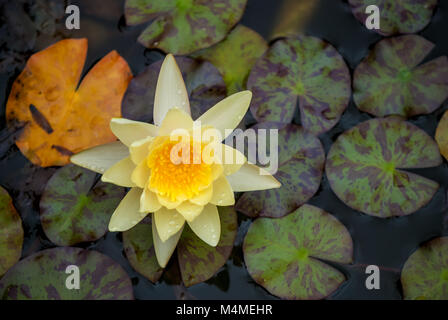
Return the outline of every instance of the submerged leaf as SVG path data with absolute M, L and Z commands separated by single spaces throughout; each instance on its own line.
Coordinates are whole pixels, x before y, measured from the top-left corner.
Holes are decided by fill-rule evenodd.
M 446 56 L 439 57 L 424 64 L 419 65 L 434 47 L 432 43 L 417 35 L 410 35 L 385 39 L 379 42 L 365 59 L 359 64 L 354 73 L 354 100 L 359 109 L 377 116 L 399 115 L 408 117 L 421 114 L 428 114 L 439 108 L 448 96 L 448 60 Z
M 370 5 L 375 5 L 378 7 L 380 14 L 380 30 L 374 29 L 372 30 L 386 36 L 402 33 L 417 33 L 427 26 L 431 19 L 438 0 L 353 0 L 349 0 L 349 3 L 356 18 L 358 19 L 364 26 L 370 14 L 366 14 L 366 8 Z
M 87 39 L 69 39 L 60 41 L 42 51 L 35 54 L 29 59 L 25 68 L 13 84 L 6 108 L 6 115 L 9 126 L 21 131 L 16 143 L 23 154 L 34 164 L 45 167 L 68 164 L 70 155 L 100 144 L 115 141 L 115 137 L 109 129 L 110 118 L 121 116 L 120 108 L 123 95 L 132 76 L 130 69 L 126 61 L 113 51 L 98 62 L 85 77 L 77 90 L 87 51 Z
M 258 121 L 272 121 L 288 123 L 292 121 L 298 100 L 302 126 L 314 134 L 320 134 L 329 130 L 338 122 L 349 102 L 351 90 L 350 86 L 351 82 L 348 66 L 333 46 L 317 38 L 306 36 L 299 36 L 295 38 L 288 38 L 276 41 L 261 58 L 257 61 L 250 74 L 247 86 L 254 94 L 251 107 L 251 112 Z
M 0 277 L 20 259 L 24 235 L 22 224 L 20 217 L 13 205 L 12 200 L 7 191 L 0 187 Z
M 151 214 L 131 229 L 123 233 L 123 245 L 127 259 L 133 268 L 138 272 L 154 283 L 160 279 L 164 269 L 159 266 L 156 256 L 153 241 L 151 220 L 152 214 Z
M 404 298 L 414 300 L 414 299 L 423 300 L 448 300 L 448 237 L 441 237 L 431 240 L 423 245 L 412 254 L 405 263 L 402 271 L 401 278 L 403 289 Z
M 244 257 L 249 273 L 256 282 L 265 288 L 272 294 L 285 299 L 322 299 L 334 292 L 345 280 L 344 274 L 321 260 L 347 264 L 352 262 L 353 246 L 351 237 L 345 226 L 334 217 L 321 209 L 310 205 L 305 205 L 288 215 L 279 219 L 261 218 L 254 221 L 248 231 L 243 244 Z
M 13 300 L 133 300 L 133 293 L 131 280 L 120 265 L 105 255 L 95 251 L 71 247 L 57 247 L 59 248 L 48 249 L 38 252 L 22 260 L 6 273 L 0 281 L 0 296 L 4 299 Z M 75 266 L 79 268 L 80 283 L 79 289 L 69 290 L 66 284 L 73 285 L 74 281 L 70 279 L 70 274 L 75 275 L 73 269 L 66 269 L 70 266 Z M 69 270 L 68 275 L 65 270 Z
M 222 40 L 228 32 L 240 19 L 244 11 L 247 0 L 216 0 L 212 1 L 190 0 L 127 0 L 125 3 L 125 14 L 127 25 L 136 25 L 151 21 L 149 26 L 143 31 L 138 40 L 142 45 L 148 48 L 157 48 L 175 54 L 188 54 L 196 50 L 208 47 Z
M 100 238 L 106 233 L 108 224 L 112 214 L 124 195 L 124 189 L 111 184 L 98 181 L 96 173 L 74 165 L 67 165 L 59 170 L 51 177 L 46 186 L 40 201 L 40 207 L 41 221 L 43 229 L 48 238 L 54 243 L 62 246 L 69 245 L 73 245 L 81 242 L 94 241 Z
M 182 73 L 190 99 L 190 106 L 193 119 L 198 118 L 201 114 L 226 97 L 226 89 L 225 84 L 219 72 L 211 63 L 204 61 L 203 62 L 185 57 L 176 57 L 176 61 Z M 122 108 L 123 117 L 134 120 L 148 122 L 152 122 L 153 116 L 153 108 L 157 81 L 162 61 L 158 61 L 149 66 L 133 79 L 132 79 L 124 97 Z
M 256 61 L 267 49 L 267 43 L 260 35 L 251 29 L 239 24 L 224 40 L 216 45 L 193 54 L 194 57 L 198 57 L 209 61 L 218 68 L 222 75 L 227 86 L 228 95 L 245 90 L 247 78 L 252 67 Z
M 438 183 L 413 173 L 407 172 L 399 169 L 424 168 L 436 166 L 443 163 L 436 144 L 424 131 L 413 125 L 398 118 L 391 117 L 384 119 L 374 119 L 363 122 L 340 135 L 329 151 L 326 164 L 326 172 L 331 188 L 341 200 L 349 206 L 364 213 L 382 218 L 407 215 L 416 211 L 428 203 L 439 187 Z
M 258 216 L 273 217 L 281 217 L 296 209 L 307 201 L 315 194 L 319 187 L 322 177 L 325 159 L 325 155 L 323 147 L 319 139 L 299 126 L 289 124 L 284 126 L 278 132 L 278 170 L 275 174 L 275 178 L 281 183 L 281 187 L 277 189 L 249 192 L 244 193 L 237 202 L 236 209 L 252 217 Z M 261 123 L 251 128 L 255 130 L 262 129 L 276 129 L 278 124 L 272 123 Z M 271 150 L 271 157 L 275 156 L 274 150 Z M 274 145 L 267 141 L 266 146 Z M 269 131 L 265 134 L 268 138 Z
M 218 244 L 215 248 L 210 246 L 196 236 L 190 228 L 186 227 L 177 248 L 179 265 L 183 283 L 188 287 L 207 280 L 217 273 L 220 268 L 225 264 L 231 253 L 238 228 L 237 217 L 236 213 L 232 207 L 218 207 L 221 224 L 221 236 Z

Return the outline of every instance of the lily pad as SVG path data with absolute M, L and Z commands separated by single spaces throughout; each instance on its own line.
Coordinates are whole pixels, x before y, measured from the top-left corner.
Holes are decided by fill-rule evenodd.
M 138 272 L 154 283 L 160 279 L 164 269 L 159 266 L 155 253 L 153 241 L 151 215 L 149 215 L 133 228 L 123 233 L 123 245 L 126 256 L 132 267 Z
M 432 43 L 417 35 L 409 35 L 385 39 L 377 43 L 374 48 L 369 54 L 357 67 L 354 72 L 354 100 L 359 109 L 379 117 L 390 115 L 399 115 L 409 117 L 421 114 L 428 114 L 439 108 L 448 96 L 448 57 L 443 56 L 419 65 L 434 47 Z
M 40 214 L 42 226 L 45 233 L 50 240 L 57 245 L 65 246 L 73 245 L 82 242 L 99 240 L 106 232 L 108 224 L 112 214 L 124 196 L 124 189 L 108 183 L 101 182 L 97 177 L 96 173 L 74 165 L 67 165 L 57 171 L 49 180 L 46 186 L 40 201 Z
M 322 299 L 334 292 L 345 280 L 344 274 L 323 261 L 329 261 L 344 264 L 352 263 L 353 245 L 351 237 L 345 226 L 334 217 L 321 209 L 310 205 L 304 205 L 289 215 L 278 219 L 262 218 L 257 219 L 250 227 L 244 240 L 243 249 L 245 262 L 249 273 L 254 280 L 274 295 L 286 299 Z
M 189 95 L 191 112 L 194 119 L 198 118 L 201 114 L 226 97 L 226 87 L 221 75 L 217 69 L 210 63 L 205 61 L 200 61 L 184 57 L 176 57 L 176 61 L 182 73 Z M 152 122 L 153 112 L 153 107 L 156 85 L 162 61 L 157 61 L 149 66 L 133 79 L 132 79 L 124 97 L 122 107 L 122 113 L 125 118 L 139 121 Z
M 399 169 L 426 168 L 440 165 L 442 161 L 437 145 L 423 130 L 401 119 L 394 117 L 383 119 L 374 119 L 363 122 L 340 135 L 332 146 L 327 157 L 326 172 L 331 188 L 342 201 L 349 206 L 364 213 L 382 218 L 407 215 L 416 211 L 428 203 L 439 187 L 438 183 L 413 173 L 404 171 Z
M 404 298 L 412 300 L 416 299 L 421 300 L 448 300 L 448 237 L 441 237 L 431 240 L 423 245 L 412 254 L 405 263 L 402 271 L 401 278 L 403 289 Z
M 256 32 L 249 28 L 239 24 L 223 41 L 209 48 L 205 49 L 193 54 L 194 57 L 198 57 L 209 61 L 218 68 L 224 78 L 228 91 L 228 95 L 245 90 L 247 78 L 252 67 L 260 56 L 261 57 L 268 47 L 266 41 Z
M 133 293 L 131 280 L 121 266 L 105 255 L 95 251 L 71 247 L 57 247 L 59 248 L 48 249 L 38 252 L 22 260 L 6 273 L 0 281 L 0 297 L 7 300 L 133 300 Z M 66 283 L 73 284 L 68 277 L 76 275 L 73 271 L 66 273 L 68 266 L 77 266 L 79 270 L 79 289 L 67 289 Z
M 32 163 L 43 167 L 54 166 L 61 166 L 69 163 L 69 157 L 73 154 L 94 146 L 117 140 L 109 128 L 111 118 L 121 116 L 120 108 L 122 98 L 132 76 L 131 72 L 127 63 L 116 51 L 112 51 L 97 63 L 84 78 L 78 87 L 87 52 L 87 39 L 67 39 L 58 42 L 30 57 L 25 68 L 13 84 L 6 106 L 7 125 L 14 130 L 20 130 L 16 143 L 20 150 Z
M 13 205 L 12 200 L 7 191 L 0 186 L 0 277 L 20 259 L 23 244 L 24 234 L 20 217 Z
M 420 31 L 428 25 L 432 17 L 435 8 L 437 4 L 437 0 L 359 0 L 348 0 L 354 16 L 364 25 L 369 15 L 365 13 L 366 9 L 369 5 L 377 5 L 380 11 L 380 30 L 374 29 L 372 30 L 382 35 L 387 36 L 402 33 L 416 33 Z
M 268 217 L 281 217 L 296 209 L 310 199 L 317 191 L 320 185 L 325 161 L 325 155 L 323 147 L 319 139 L 299 126 L 293 124 L 283 125 L 278 132 L 278 170 L 275 174 L 276 179 L 281 183 L 281 187 L 277 189 L 249 192 L 244 193 L 237 202 L 236 209 L 251 217 L 261 216 Z M 276 128 L 280 124 L 270 123 L 262 123 L 252 127 L 255 130 Z M 269 137 L 269 130 L 265 136 Z M 270 146 L 269 141 L 265 145 Z
M 230 207 L 218 207 L 221 224 L 221 237 L 217 247 L 212 247 L 207 244 L 196 236 L 189 227 L 186 227 L 183 233 L 177 249 L 179 265 L 183 283 L 188 287 L 198 283 L 203 282 L 209 279 L 218 272 L 221 267 L 226 263 L 231 253 L 238 229 L 237 216 L 235 210 Z
M 141 44 L 148 48 L 155 48 L 175 54 L 184 55 L 200 49 L 208 47 L 222 40 L 230 30 L 241 18 L 245 8 L 247 0 L 216 0 L 212 1 L 190 0 L 126 0 L 125 5 L 125 16 L 127 25 L 136 25 L 151 21 L 149 26 L 145 29 L 138 39 Z
M 338 122 L 342 114 L 348 105 L 351 93 L 351 80 L 349 70 L 343 59 L 333 46 L 326 42 L 317 38 L 308 36 L 300 36 L 293 38 L 287 38 L 276 41 L 261 58 L 257 61 L 250 74 L 247 85 L 248 89 L 254 92 L 250 111 L 259 122 L 270 121 L 288 123 L 292 121 L 298 101 L 299 105 L 302 126 L 314 134 L 320 134 L 329 130 Z
M 448 159 L 448 111 L 446 111 L 442 117 L 437 127 L 435 135 L 435 138 L 438 145 L 441 153 L 445 158 L 446 159 Z

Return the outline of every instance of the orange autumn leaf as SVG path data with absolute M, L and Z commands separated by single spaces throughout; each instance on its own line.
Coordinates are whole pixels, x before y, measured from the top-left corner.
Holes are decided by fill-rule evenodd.
M 88 44 L 86 39 L 67 39 L 59 42 L 31 56 L 22 72 L 14 82 L 8 100 L 6 108 L 6 114 L 8 126 L 20 131 L 16 143 L 23 154 L 34 164 L 44 167 L 69 164 L 69 156 L 85 149 L 117 140 L 110 130 L 109 124 L 112 117 L 121 117 L 121 103 L 123 96 L 132 77 L 131 71 L 126 61 L 114 50 L 103 58 L 91 69 L 78 86 L 86 58 Z

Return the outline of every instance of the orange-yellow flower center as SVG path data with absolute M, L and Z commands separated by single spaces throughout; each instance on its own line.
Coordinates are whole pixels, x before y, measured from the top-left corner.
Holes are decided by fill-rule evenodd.
M 198 142 L 190 141 L 186 142 L 180 141 L 171 141 L 169 137 L 158 137 L 150 151 L 147 161 L 148 166 L 151 170 L 149 185 L 150 190 L 168 198 L 172 201 L 190 199 L 199 193 L 210 185 L 212 181 L 212 166 L 203 159 L 203 152 L 205 145 Z

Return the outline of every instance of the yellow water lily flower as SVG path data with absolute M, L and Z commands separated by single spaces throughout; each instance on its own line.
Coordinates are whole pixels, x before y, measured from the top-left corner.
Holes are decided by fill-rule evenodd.
M 153 213 L 152 220 L 153 240 L 157 259 L 161 267 L 165 267 L 177 244 L 186 221 L 199 238 L 211 246 L 216 246 L 220 238 L 221 226 L 217 206 L 229 206 L 235 203 L 234 192 L 261 190 L 281 187 L 280 183 L 271 175 L 262 169 L 247 162 L 245 157 L 241 152 L 222 143 L 225 135 L 235 129 L 247 111 L 252 95 L 250 91 L 243 91 L 228 97 L 211 108 L 195 121 L 191 118 L 188 94 L 180 71 L 173 56 L 169 53 L 162 64 L 156 88 L 154 107 L 154 125 L 122 118 L 111 119 L 111 129 L 120 141 L 94 147 L 79 153 L 71 157 L 72 163 L 102 174 L 102 181 L 131 188 L 114 212 L 109 223 L 109 231 L 126 231 L 136 225 L 149 213 Z M 210 138 L 194 138 L 199 123 L 199 133 L 212 129 L 223 139 L 217 142 Z M 173 162 L 173 149 L 180 146 L 182 150 L 181 162 Z M 191 141 L 182 139 L 191 132 L 193 137 Z M 204 161 L 207 153 L 212 161 Z M 181 132 L 174 140 L 175 132 Z

